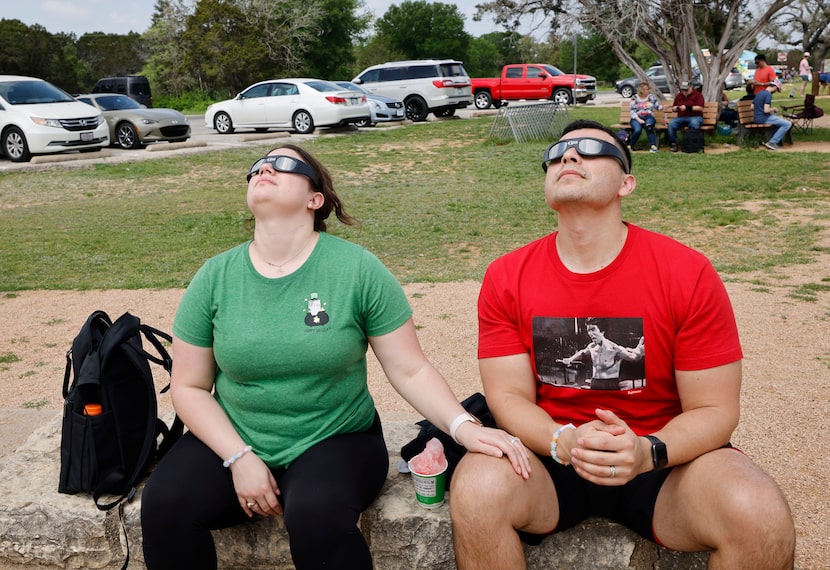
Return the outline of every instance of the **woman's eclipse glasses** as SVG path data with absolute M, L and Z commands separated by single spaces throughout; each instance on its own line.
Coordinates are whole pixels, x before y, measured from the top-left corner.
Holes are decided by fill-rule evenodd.
M 264 164 L 270 164 L 274 170 L 281 172 L 299 174 L 305 176 L 311 181 L 315 188 L 319 188 L 319 179 L 317 174 L 311 166 L 304 162 L 293 157 L 281 155 L 263 157 L 254 162 L 247 176 L 248 183 L 254 175 L 258 174 Z
M 594 138 L 586 137 L 562 140 L 550 146 L 543 156 L 542 168 L 546 173 L 550 162 L 559 161 L 569 148 L 574 148 L 582 157 L 592 157 L 605 156 L 615 158 L 620 164 L 626 174 L 630 174 L 630 168 L 628 160 L 623 151 L 613 143 Z

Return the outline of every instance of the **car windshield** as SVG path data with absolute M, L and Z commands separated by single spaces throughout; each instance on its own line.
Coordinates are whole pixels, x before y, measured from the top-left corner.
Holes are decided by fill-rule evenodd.
M 0 94 L 9 104 L 16 105 L 38 104 L 68 102 L 75 101 L 70 95 L 45 81 L 29 80 L 23 80 L 19 81 L 10 81 L 0 82 Z
M 98 97 L 95 100 L 101 109 L 107 111 L 130 109 L 140 109 L 143 107 L 134 100 L 129 97 L 117 95 L 110 96 Z
M 543 68 L 552 76 L 559 76 L 564 74 L 562 71 L 555 67 L 551 65 L 544 65 Z

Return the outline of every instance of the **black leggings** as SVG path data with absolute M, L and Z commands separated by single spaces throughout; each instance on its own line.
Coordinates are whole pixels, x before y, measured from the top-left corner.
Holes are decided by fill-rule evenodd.
M 388 471 L 389 459 L 378 416 L 369 431 L 335 436 L 310 448 L 287 468 L 272 469 L 281 492 L 278 498 L 284 509 L 284 520 L 289 539 L 293 562 L 298 570 L 323 568 L 372 569 L 372 558 L 367 544 L 357 525 L 359 515 L 375 500 L 383 485 Z M 143 491 L 141 516 L 145 562 L 148 569 L 211 569 L 217 567 L 217 558 L 211 530 L 234 526 L 249 520 L 240 506 L 234 489 L 230 470 L 223 467 L 221 459 L 191 433 L 186 433 L 163 459 L 151 475 Z

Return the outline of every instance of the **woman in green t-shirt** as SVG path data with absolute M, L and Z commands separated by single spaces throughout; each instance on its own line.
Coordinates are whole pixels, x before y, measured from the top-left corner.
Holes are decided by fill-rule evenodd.
M 464 410 L 445 381 L 423 354 L 411 316 L 411 308 L 398 282 L 376 257 L 361 247 L 325 233 L 327 217 L 333 212 L 341 223 L 353 223 L 333 189 L 331 177 L 323 165 L 301 147 L 284 144 L 256 161 L 248 174 L 247 204 L 253 215 L 253 239 L 208 260 L 195 275 L 182 298 L 174 322 L 172 393 L 175 410 L 190 429 L 154 470 L 142 494 L 142 523 L 145 560 L 148 568 L 216 568 L 217 560 L 210 529 L 230 527 L 251 517 L 283 515 L 297 569 L 325 567 L 353 570 L 372 567 L 371 553 L 356 524 L 360 514 L 378 496 L 388 471 L 388 457 L 379 418 L 367 386 L 366 353 L 370 344 L 394 388 L 419 412 L 470 450 L 508 458 L 519 475 L 528 477 L 528 452 L 517 439 L 500 430 L 483 428 Z

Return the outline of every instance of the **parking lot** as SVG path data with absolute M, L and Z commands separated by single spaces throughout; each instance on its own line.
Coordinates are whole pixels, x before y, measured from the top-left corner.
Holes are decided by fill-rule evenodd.
M 80 153 L 74 152 L 35 156 L 29 163 L 14 163 L 4 157 L 0 159 L 0 172 L 27 171 L 36 171 L 53 168 L 57 166 L 74 167 L 97 163 L 118 163 L 168 157 L 172 154 L 191 153 L 261 144 L 266 140 L 302 141 L 321 136 L 359 133 L 360 129 L 352 126 L 340 128 L 321 128 L 310 135 L 300 135 L 287 131 L 272 131 L 265 133 L 256 133 L 251 130 L 220 135 L 205 126 L 203 115 L 187 115 L 191 128 L 191 138 L 183 143 L 153 143 L 143 149 L 125 150 L 118 147 L 109 147 L 93 153 Z M 618 105 L 621 98 L 616 92 L 604 92 L 587 105 Z M 498 112 L 494 109 L 483 111 L 472 107 L 456 112 L 456 117 L 462 119 L 477 116 L 492 116 Z M 394 126 L 368 128 L 410 128 L 414 123 L 406 121 Z M 452 119 L 435 119 L 431 114 L 428 120 L 454 120 Z

